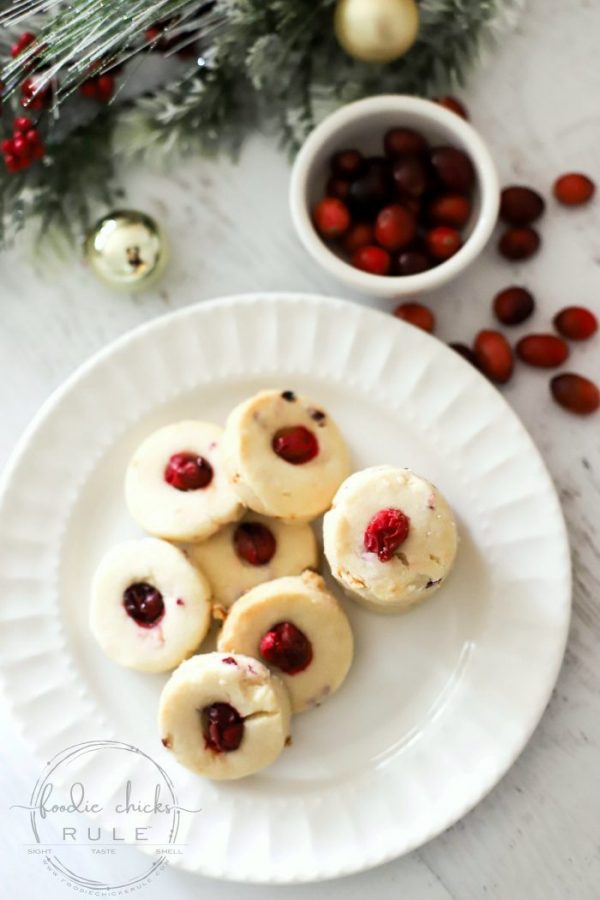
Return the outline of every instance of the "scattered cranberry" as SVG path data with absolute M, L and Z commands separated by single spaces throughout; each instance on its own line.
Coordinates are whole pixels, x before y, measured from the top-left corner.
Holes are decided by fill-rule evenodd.
M 471 214 L 472 205 L 469 199 L 463 195 L 459 194 L 443 194 L 438 197 L 433 199 L 429 206 L 428 212 L 429 218 L 432 223 L 460 228 L 466 224 Z
M 435 148 L 430 153 L 431 164 L 436 175 L 441 184 L 449 191 L 465 194 L 472 189 L 475 178 L 474 170 L 471 160 L 464 152 L 453 147 L 444 146 Z
M 265 633 L 260 642 L 259 647 L 260 654 L 267 662 L 289 675 L 293 675 L 305 670 L 311 664 L 313 653 L 311 642 L 303 632 L 290 622 L 283 622 L 275 625 Z
M 374 242 L 374 229 L 372 225 L 367 223 L 357 223 L 350 228 L 343 240 L 343 245 L 347 252 L 351 255 L 358 249 Z
M 388 250 L 394 251 L 406 247 L 412 243 L 416 235 L 416 222 L 412 213 L 399 204 L 393 204 L 383 208 L 378 215 L 375 224 L 375 236 L 378 243 Z
M 464 119 L 469 121 L 469 115 L 465 106 L 458 98 L 449 95 L 441 97 L 434 98 L 434 102 L 455 113 Z
M 556 315 L 553 321 L 556 328 L 560 334 L 569 339 L 577 341 L 589 339 L 597 330 L 598 324 L 596 316 L 587 308 L 575 306 L 565 308 Z
M 350 224 L 350 214 L 346 205 L 340 199 L 333 197 L 325 197 L 317 206 L 314 212 L 315 225 L 321 236 L 327 239 L 336 238 L 343 234 L 348 228 Z
M 423 305 L 415 302 L 405 302 L 396 307 L 394 311 L 394 316 L 415 326 L 429 333 L 433 333 L 435 328 L 435 318 L 430 309 Z
M 317 456 L 319 452 L 319 446 L 316 436 L 308 429 L 301 425 L 280 429 L 272 439 L 272 449 L 280 458 L 293 465 L 305 464 Z
M 19 37 L 15 43 L 11 46 L 10 53 L 12 58 L 16 58 L 19 55 L 36 40 L 36 35 L 30 32 L 24 32 Z
M 478 359 L 474 351 L 466 344 L 459 342 L 452 342 L 448 346 L 460 355 L 467 361 L 476 368 L 480 369 Z
M 363 156 L 358 150 L 350 149 L 335 153 L 331 160 L 331 169 L 333 174 L 338 177 L 351 180 L 357 177 L 364 171 L 365 165 L 365 161 Z
M 595 192 L 595 184 L 589 177 L 581 173 L 569 173 L 561 176 L 555 181 L 553 189 L 554 195 L 557 200 L 564 205 L 569 206 L 575 206 L 585 204 L 591 199 Z
M 364 173 L 352 182 L 349 197 L 349 202 L 353 210 L 358 216 L 367 217 L 373 217 L 391 198 L 393 191 L 393 183 L 391 167 L 389 161 L 383 158 L 374 157 L 366 160 L 366 167 Z
M 495 297 L 493 303 L 493 309 L 495 314 L 499 321 L 505 325 L 511 326 L 520 324 L 530 317 L 534 310 L 535 302 L 531 293 L 523 287 L 515 286 L 511 286 L 500 291 Z
M 236 554 L 239 558 L 253 566 L 260 566 L 268 564 L 276 552 L 276 541 L 274 535 L 268 527 L 258 522 L 243 522 L 236 527 L 233 537 L 233 542 Z
M 343 178 L 335 177 L 331 177 L 328 181 L 326 187 L 326 193 L 328 197 L 333 197 L 343 201 L 348 199 L 350 188 L 350 181 Z
M 401 198 L 407 197 L 418 198 L 424 194 L 428 186 L 428 174 L 424 161 L 418 157 L 414 156 L 399 158 L 394 164 L 392 172 L 394 181 Z
M 429 269 L 431 265 L 430 259 L 424 252 L 417 250 L 405 250 L 400 253 L 396 260 L 396 268 L 399 274 L 404 275 L 411 275 L 420 273 Z
M 478 367 L 491 381 L 502 384 L 507 382 L 511 377 L 514 366 L 514 359 L 512 350 L 506 338 L 499 332 L 492 330 L 481 330 L 475 339 L 474 349 Z
M 154 627 L 164 615 L 164 603 L 162 595 L 154 586 L 144 582 L 131 584 L 123 593 L 123 605 L 128 615 L 139 625 L 143 627 Z
M 545 208 L 545 201 L 539 193 L 525 186 L 511 186 L 502 190 L 500 204 L 500 217 L 509 224 L 515 226 L 523 226 L 530 225 L 541 216 Z
M 224 702 L 216 702 L 202 709 L 203 731 L 206 747 L 216 752 L 231 752 L 237 750 L 242 742 L 244 731 L 244 724 L 243 719 L 237 710 L 229 704 Z
M 43 85 L 40 77 L 31 76 L 25 79 L 21 86 L 21 105 L 26 108 L 39 111 L 43 109 L 49 105 L 52 97 L 52 89 L 50 84 Z
M 185 492 L 206 488 L 212 481 L 214 472 L 211 465 L 205 458 L 194 453 L 186 452 L 181 452 L 172 455 L 169 460 L 164 472 L 164 480 L 177 490 Z
M 434 259 L 442 261 L 451 257 L 459 250 L 462 245 L 462 238 L 460 234 L 456 229 L 446 226 L 439 225 L 432 229 L 426 234 L 425 239 L 427 247 L 429 253 Z
M 531 366 L 543 368 L 553 368 L 561 365 L 567 358 L 569 354 L 569 348 L 563 339 L 555 335 L 549 334 L 532 334 L 520 339 L 516 346 L 516 354 L 522 361 Z
M 363 540 L 364 544 L 364 549 L 368 552 L 376 553 L 380 561 L 385 562 L 390 561 L 399 547 L 404 543 L 408 536 L 410 528 L 410 519 L 400 509 L 389 508 L 378 511 L 371 519 L 365 531 Z
M 563 373 L 552 378 L 550 384 L 551 393 L 555 401 L 566 410 L 579 415 L 590 415 L 600 407 L 600 390 L 592 381 L 580 375 L 573 373 Z
M 524 260 L 534 255 L 539 248 L 541 241 L 539 234 L 532 227 L 512 227 L 507 229 L 501 237 L 498 246 L 499 252 L 506 258 L 512 260 Z
M 389 253 L 385 250 L 379 247 L 372 245 L 367 245 L 356 250 L 352 257 L 351 261 L 353 266 L 371 274 L 380 275 L 384 276 L 389 274 L 391 266 L 391 258 Z
M 427 143 L 424 137 L 414 130 L 407 128 L 395 128 L 388 131 L 384 138 L 384 147 L 386 155 L 392 158 L 401 157 L 407 155 L 417 155 L 424 154 L 427 149 Z
M 80 87 L 80 91 L 86 98 L 95 100 L 104 104 L 108 103 L 114 94 L 115 86 L 115 79 L 112 75 L 105 74 L 88 78 Z

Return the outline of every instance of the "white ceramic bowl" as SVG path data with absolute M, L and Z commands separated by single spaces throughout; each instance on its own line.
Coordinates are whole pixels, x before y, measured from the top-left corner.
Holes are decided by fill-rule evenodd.
M 380 95 L 349 104 L 336 111 L 320 123 L 309 136 L 299 152 L 292 171 L 290 189 L 290 205 L 293 222 L 300 239 L 311 256 L 327 271 L 349 287 L 366 294 L 389 298 L 419 293 L 439 287 L 463 271 L 479 254 L 487 242 L 496 223 L 499 204 L 499 182 L 494 162 L 484 142 L 472 126 L 458 115 L 429 100 L 401 95 Z M 324 194 L 325 185 L 329 175 L 328 164 L 332 154 L 345 148 L 355 147 L 368 155 L 383 155 L 383 136 L 390 127 L 410 127 L 422 133 L 432 145 L 449 144 L 463 150 L 470 156 L 477 174 L 471 219 L 463 231 L 465 241 L 461 249 L 450 259 L 425 272 L 408 276 L 377 276 L 354 268 L 320 238 L 312 223 L 311 211 Z

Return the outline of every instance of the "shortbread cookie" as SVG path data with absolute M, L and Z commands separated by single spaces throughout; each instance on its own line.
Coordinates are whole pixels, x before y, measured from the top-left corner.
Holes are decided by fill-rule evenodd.
M 352 598 L 379 612 L 395 612 L 409 607 L 432 595 L 441 585 L 452 568 L 457 550 L 457 529 L 449 504 L 432 484 L 408 470 L 385 466 L 376 466 L 354 474 L 347 479 L 336 494 L 332 508 L 324 518 L 324 550 L 333 574 Z
M 288 695 L 280 679 L 259 661 L 243 655 L 221 654 L 216 652 L 196 656 L 185 662 L 171 675 L 162 692 L 159 709 L 159 726 L 162 742 L 186 768 L 212 779 L 237 779 L 259 771 L 276 760 L 289 738 L 290 706 Z
M 125 482 L 126 501 L 131 515 L 142 528 L 152 534 L 170 540 L 189 541 L 202 540 L 215 532 L 223 525 L 238 519 L 244 511 L 241 502 L 228 481 L 222 459 L 222 429 L 216 425 L 198 421 L 184 421 L 162 428 L 150 435 L 138 448 L 128 466 Z
M 152 538 L 124 542 L 111 549 L 102 560 L 93 579 L 90 623 L 94 636 L 107 656 L 124 666 L 148 672 L 160 672 L 172 669 L 195 651 L 205 637 L 210 625 L 211 598 L 208 581 L 186 558 L 182 552 L 167 542 Z
M 323 513 L 329 506 L 336 490 L 350 471 L 349 452 L 337 427 L 327 412 L 310 400 L 291 391 L 266 390 L 257 394 L 234 409 L 227 420 L 223 445 L 226 466 L 231 480 L 244 504 L 260 514 L 289 520 L 308 521 Z
M 193 563 L 198 564 L 210 582 L 213 596 L 213 614 L 218 618 L 224 618 L 227 611 L 240 596 L 257 585 L 285 575 L 298 575 L 308 568 L 316 568 L 318 561 L 318 552 L 315 536 L 309 524 L 301 523 L 290 524 L 264 517 L 256 513 L 248 513 L 241 522 L 229 525 L 202 543 L 191 544 L 186 548 L 189 557 Z
M 285 577 L 257 586 L 237 601 L 231 609 L 218 638 L 219 651 L 243 653 L 261 658 L 280 675 L 290 695 L 293 712 L 298 712 L 318 705 L 339 688 L 348 673 L 353 658 L 353 635 L 347 618 L 335 597 L 328 592 L 322 578 L 314 573 L 306 572 L 299 576 Z

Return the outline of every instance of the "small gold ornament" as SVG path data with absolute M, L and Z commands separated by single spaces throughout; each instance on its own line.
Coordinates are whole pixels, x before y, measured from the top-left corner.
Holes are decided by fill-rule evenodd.
M 362 61 L 374 63 L 388 63 L 403 56 L 413 45 L 417 37 L 419 26 L 419 12 L 415 0 L 338 0 L 335 11 L 334 26 L 336 36 L 340 44 L 348 54 Z
M 152 286 L 161 277 L 167 262 L 167 248 L 166 241 L 161 230 L 153 218 L 143 213 L 133 210 L 116 210 L 105 216 L 96 223 L 87 236 L 85 242 L 85 255 L 95 273 L 106 283 L 113 288 L 131 291 L 140 291 Z

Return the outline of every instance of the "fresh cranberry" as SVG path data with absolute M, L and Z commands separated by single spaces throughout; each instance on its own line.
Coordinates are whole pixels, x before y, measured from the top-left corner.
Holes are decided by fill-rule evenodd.
M 384 141 L 384 147 L 386 155 L 392 158 L 395 158 L 407 155 L 420 155 L 425 153 L 427 149 L 427 143 L 424 137 L 419 133 L 411 129 L 398 127 L 390 130 L 385 134 Z
M 509 224 L 515 226 L 523 226 L 530 225 L 541 216 L 545 208 L 545 202 L 541 195 L 532 189 L 524 186 L 517 185 L 504 188 L 501 193 L 500 208 L 500 217 Z
M 231 752 L 238 749 L 242 741 L 244 733 L 244 723 L 243 719 L 237 710 L 229 704 L 224 702 L 216 702 L 202 709 L 203 731 L 206 747 L 216 752 Z
M 50 104 L 52 93 L 52 89 L 49 84 L 42 86 L 40 78 L 32 77 L 28 77 L 23 82 L 21 86 L 21 105 L 29 109 L 38 110 L 42 110 Z
M 563 308 L 555 317 L 553 321 L 556 328 L 561 335 L 571 340 L 585 340 L 589 338 L 597 331 L 598 323 L 596 316 L 587 308 L 575 306 Z
M 552 334 L 531 334 L 520 339 L 516 346 L 517 356 L 528 365 L 541 368 L 553 368 L 561 365 L 567 358 L 569 354 L 569 349 L 564 339 Z
M 391 168 L 389 161 L 383 158 L 374 157 L 365 160 L 365 172 L 352 182 L 348 201 L 353 211 L 360 217 L 368 218 L 376 215 L 379 210 L 389 201 L 393 194 L 393 182 Z
M 499 240 L 498 247 L 500 253 L 506 258 L 512 260 L 523 260 L 532 256 L 538 251 L 541 241 L 539 234 L 532 227 L 511 227 L 506 230 Z
M 276 540 L 270 529 L 263 524 L 256 522 L 243 522 L 236 527 L 233 537 L 233 543 L 237 556 L 244 561 L 254 566 L 260 566 L 268 564 L 276 552 Z
M 495 297 L 493 303 L 493 309 L 496 316 L 501 323 L 511 326 L 520 324 L 530 317 L 533 312 L 535 305 L 535 301 L 531 293 L 523 287 L 515 286 L 511 286 L 500 291 Z
M 319 452 L 319 445 L 316 436 L 303 425 L 282 428 L 274 436 L 272 442 L 272 449 L 278 456 L 290 464 L 297 465 L 305 464 L 315 458 Z
M 408 197 L 419 198 L 424 194 L 428 186 L 428 172 L 423 160 L 415 156 L 409 156 L 398 159 L 394 164 L 392 174 L 398 192 L 401 197 Z
M 181 452 L 172 455 L 165 469 L 164 476 L 166 482 L 178 490 L 186 492 L 205 488 L 211 483 L 214 474 L 212 466 L 205 458 L 194 453 L 186 452 Z
M 581 173 L 567 173 L 558 178 L 554 184 L 553 190 L 555 198 L 564 205 L 569 206 L 573 206 L 585 204 L 591 199 L 595 192 L 595 184 L 589 177 Z
M 336 238 L 343 234 L 349 228 L 351 220 L 348 208 L 342 201 L 335 197 L 326 197 L 319 202 L 315 209 L 314 214 L 315 227 L 321 236 L 327 239 Z
M 275 625 L 263 635 L 259 645 L 260 654 L 269 664 L 278 668 L 290 676 L 305 670 L 311 664 L 313 653 L 311 642 L 303 632 L 290 622 L 283 622 Z
M 442 146 L 433 149 L 430 154 L 431 165 L 440 183 L 449 191 L 464 194 L 468 193 L 473 187 L 475 176 L 473 165 L 466 153 L 454 147 Z
M 144 582 L 139 582 L 131 585 L 126 589 L 123 595 L 123 604 L 128 615 L 139 625 L 143 627 L 151 627 L 157 625 L 164 615 L 164 603 L 162 595 L 154 586 Z
M 459 194 L 442 194 L 432 200 L 429 206 L 428 213 L 429 219 L 433 224 L 446 225 L 458 228 L 463 227 L 469 219 L 472 207 L 469 199 L 463 195 Z
M 351 182 L 343 178 L 335 177 L 331 177 L 328 181 L 326 187 L 326 193 L 328 197 L 332 197 L 342 201 L 346 201 L 349 195 L 350 187 Z
M 368 552 L 376 553 L 380 561 L 385 562 L 391 560 L 397 550 L 407 538 L 410 530 L 410 519 L 400 509 L 389 508 L 378 511 L 371 519 L 365 531 L 363 540 L 364 544 L 364 549 Z
M 396 270 L 401 275 L 411 275 L 420 273 L 429 269 L 431 265 L 429 258 L 426 253 L 419 250 L 404 250 L 397 255 L 396 262 Z
M 474 345 L 474 349 L 478 367 L 491 381 L 502 384 L 507 382 L 512 375 L 514 366 L 514 358 L 512 350 L 506 338 L 499 332 L 492 330 L 481 330 L 477 336 Z
M 365 165 L 365 161 L 363 156 L 358 150 L 352 149 L 347 149 L 334 154 L 331 160 L 331 171 L 337 177 L 351 180 L 357 177 L 364 171 Z
M 600 406 L 600 390 L 592 381 L 580 375 L 573 373 L 563 373 L 552 378 L 550 384 L 551 392 L 555 401 L 566 410 L 579 415 L 588 415 L 594 413 Z
M 455 113 L 464 119 L 469 121 L 469 114 L 464 104 L 457 98 L 453 96 L 449 95 L 445 96 L 434 98 L 434 102 Z
M 391 266 L 391 258 L 389 253 L 380 247 L 373 245 L 367 245 L 357 249 L 352 256 L 351 262 L 353 266 L 363 271 L 376 275 L 384 276 L 389 274 Z
M 369 244 L 373 244 L 374 240 L 374 230 L 372 225 L 367 223 L 357 223 L 351 227 L 343 239 L 344 248 L 351 255 L 358 249 Z
M 451 257 L 459 250 L 462 245 L 462 238 L 460 234 L 456 229 L 446 226 L 441 225 L 433 228 L 426 234 L 425 239 L 428 251 L 431 257 L 437 260 L 442 261 Z
M 480 368 L 477 356 L 472 348 L 461 342 L 452 342 L 448 346 L 461 356 L 468 362 L 476 368 Z
M 429 308 L 419 303 L 413 302 L 405 302 L 396 307 L 394 311 L 394 316 L 413 325 L 429 333 L 433 333 L 435 326 L 435 319 L 434 315 Z
M 386 249 L 393 251 L 401 249 L 411 244 L 416 235 L 416 221 L 411 212 L 399 204 L 392 204 L 380 210 L 375 223 L 375 236 L 378 243 Z

